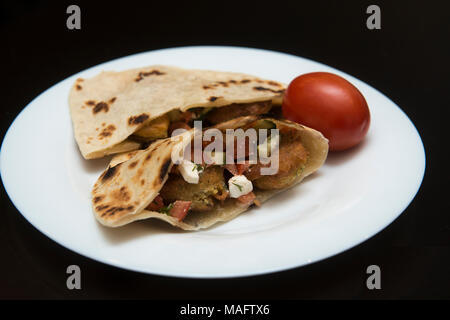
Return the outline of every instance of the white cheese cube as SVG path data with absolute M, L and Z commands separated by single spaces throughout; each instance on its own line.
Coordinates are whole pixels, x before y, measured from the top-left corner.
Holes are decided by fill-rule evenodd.
M 238 198 L 243 195 L 245 195 L 249 193 L 253 190 L 253 186 L 251 181 L 250 181 L 243 175 L 236 175 L 229 179 L 228 183 L 229 187 L 230 195 L 231 198 Z
M 192 184 L 198 184 L 199 180 L 199 173 L 203 171 L 204 170 L 201 170 L 199 166 L 192 162 L 184 159 L 179 166 L 178 169 L 185 181 Z

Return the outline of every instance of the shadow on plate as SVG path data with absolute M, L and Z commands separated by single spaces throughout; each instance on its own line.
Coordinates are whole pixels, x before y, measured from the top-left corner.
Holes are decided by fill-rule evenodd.
M 111 160 L 112 156 L 108 156 L 103 158 L 97 159 L 90 159 L 88 160 L 84 159 L 76 144 L 75 139 L 73 142 L 73 148 L 75 148 L 74 153 L 76 153 L 83 169 L 84 170 L 89 173 L 93 173 L 105 170 Z
M 333 152 L 333 151 L 329 152 L 328 156 L 325 163 L 326 165 L 335 166 L 339 165 L 346 162 L 355 157 L 370 143 L 370 141 L 369 137 L 366 137 L 361 143 L 354 147 L 350 149 L 342 151 Z

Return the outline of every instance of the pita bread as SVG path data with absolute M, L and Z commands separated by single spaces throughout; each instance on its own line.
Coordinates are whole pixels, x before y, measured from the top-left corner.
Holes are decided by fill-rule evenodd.
M 109 154 L 133 150 L 127 141 L 127 150 L 119 144 L 154 119 L 173 110 L 185 111 L 195 107 L 221 107 L 235 103 L 247 103 L 271 100 L 279 102 L 285 89 L 284 85 L 275 81 L 265 80 L 244 74 L 236 73 L 199 70 L 190 70 L 167 66 L 157 65 L 118 72 L 107 71 L 89 79 L 79 79 L 74 83 L 69 96 L 69 104 L 75 137 L 83 157 L 87 159 L 99 158 Z
M 248 209 L 248 205 L 243 205 L 235 199 L 227 198 L 222 204 L 218 204 L 214 209 L 207 212 L 190 212 L 183 221 L 162 213 L 151 211 L 145 209 L 159 193 L 167 179 L 173 164 L 171 157 L 172 150 L 183 150 L 195 134 L 194 129 L 180 136 L 174 137 L 182 141 L 171 138 L 156 141 L 145 150 L 141 150 L 133 154 L 126 154 L 118 160 L 114 160 L 108 167 L 95 184 L 92 193 L 92 202 L 96 219 L 102 224 L 109 227 L 119 227 L 137 220 L 152 218 L 163 220 L 175 226 L 185 230 L 196 230 L 209 227 L 218 222 L 230 220 Z M 276 124 L 277 128 L 297 130 L 300 134 L 302 144 L 308 152 L 309 156 L 305 168 L 297 177 L 292 186 L 298 184 L 306 177 L 318 169 L 325 161 L 328 151 L 328 140 L 319 132 L 310 128 L 285 120 L 268 119 Z M 250 116 L 229 121 L 220 125 L 221 129 L 226 128 L 238 128 L 254 121 L 258 117 Z M 261 203 L 267 200 L 282 190 L 254 190 L 256 197 Z

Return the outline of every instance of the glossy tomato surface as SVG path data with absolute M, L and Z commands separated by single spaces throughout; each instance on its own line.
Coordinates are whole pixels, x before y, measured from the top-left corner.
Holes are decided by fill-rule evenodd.
M 284 117 L 288 119 L 320 131 L 329 141 L 330 150 L 338 151 L 350 148 L 361 142 L 365 136 L 370 126 L 370 113 L 366 100 L 357 88 L 345 79 L 335 74 L 323 72 L 315 72 L 302 75 L 294 79 L 289 85 L 284 96 L 282 108 Z

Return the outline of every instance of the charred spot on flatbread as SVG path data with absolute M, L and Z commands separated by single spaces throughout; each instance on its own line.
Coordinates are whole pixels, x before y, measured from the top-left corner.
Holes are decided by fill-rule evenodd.
M 268 80 L 267 83 L 268 84 L 273 86 L 282 87 L 282 86 L 281 84 L 274 81 Z
M 116 207 L 112 207 L 105 211 L 102 215 L 103 216 L 107 214 L 110 216 L 113 216 L 116 212 L 120 212 L 126 210 L 126 208 L 124 207 L 114 206 Z
M 284 92 L 285 91 L 284 89 L 276 90 L 273 89 L 260 86 L 256 86 L 252 88 L 255 90 L 260 91 L 269 91 L 274 93 L 278 93 L 280 94 Z
M 116 212 L 124 211 L 126 209 L 122 207 L 113 207 L 109 209 L 102 214 L 104 215 L 109 214 L 107 215 L 111 216 L 115 215 Z
M 100 205 L 95 208 L 98 212 L 99 210 L 99 212 L 104 210 L 105 209 L 109 208 L 109 205 L 105 204 L 107 205 Z
M 108 104 L 102 101 L 100 102 L 98 102 L 92 110 L 93 114 L 96 114 L 102 111 L 106 112 L 105 113 L 109 111 L 109 107 Z
M 142 123 L 148 119 L 149 117 L 149 115 L 145 113 L 142 114 L 137 116 L 131 116 L 128 120 L 128 124 L 131 125 L 138 125 Z
M 99 133 L 99 139 L 103 139 L 103 138 L 111 136 L 116 128 L 113 124 L 109 125 L 105 128 Z
M 150 153 L 145 157 L 144 162 L 149 161 L 152 157 L 152 153 Z
M 165 73 L 158 70 L 154 70 L 150 72 L 144 72 L 143 74 L 144 76 L 155 75 L 165 75 Z
M 208 100 L 211 102 L 213 102 L 217 100 L 218 99 L 220 98 L 216 96 L 211 96 L 211 98 L 210 96 Z
M 249 79 L 244 79 L 239 82 L 242 83 L 245 84 L 243 83 L 248 83 L 252 81 Z
M 94 197 L 93 200 L 94 203 L 97 203 L 104 199 L 104 196 L 102 195 L 101 195 Z
M 76 88 L 78 91 L 81 90 L 82 90 L 82 86 L 78 84 L 77 83 Z
M 107 215 L 111 217 L 115 215 L 116 213 L 121 212 L 125 213 L 125 211 L 129 211 L 128 212 L 132 211 L 135 207 L 132 205 L 127 204 L 123 205 L 105 204 L 107 205 L 102 205 L 98 206 L 95 208 L 101 217 L 103 217 Z
M 89 100 L 84 103 L 89 106 L 94 106 L 96 104 L 94 100 Z
M 115 102 L 117 98 L 115 97 L 114 97 L 110 99 L 109 102 L 111 104 Z
M 171 158 L 169 157 L 168 159 L 164 160 L 164 161 L 160 169 L 159 176 L 160 181 L 162 182 L 164 179 L 164 178 L 168 172 L 170 164 L 171 164 Z
M 133 162 L 128 165 L 128 168 L 133 169 L 138 163 L 138 161 L 135 161 Z
M 110 179 L 114 176 L 116 172 L 118 167 L 120 167 L 121 164 L 119 164 L 113 167 L 109 167 L 103 174 L 100 179 L 101 179 L 102 182 L 104 182 Z
M 145 72 L 139 72 L 138 76 L 135 79 L 136 83 L 144 79 L 142 78 L 152 75 L 165 75 L 165 73 L 158 70 L 151 70 L 153 71 Z
M 113 191 L 111 193 L 112 198 L 116 200 L 126 202 L 130 200 L 131 198 L 131 194 L 129 190 L 128 190 L 126 186 L 122 186 L 121 188 Z

